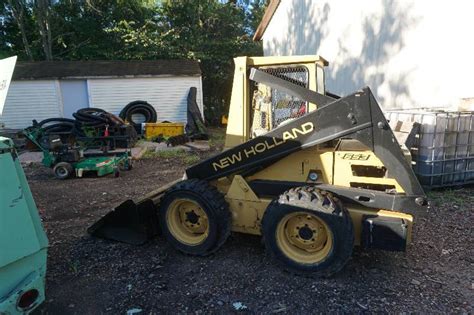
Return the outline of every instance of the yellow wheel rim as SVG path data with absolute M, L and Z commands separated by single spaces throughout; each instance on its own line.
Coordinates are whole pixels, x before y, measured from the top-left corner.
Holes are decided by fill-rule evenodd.
M 209 233 L 209 227 L 208 216 L 198 203 L 192 200 L 186 199 L 175 199 L 170 205 L 166 215 L 167 225 L 169 230 L 176 240 L 184 244 L 194 246 L 201 244 L 207 237 Z
M 303 264 L 314 264 L 319 263 L 326 259 L 333 247 L 333 236 L 331 231 L 325 222 L 317 216 L 306 212 L 296 212 L 286 215 L 279 223 L 276 230 L 276 240 L 279 247 L 286 256 L 294 261 Z

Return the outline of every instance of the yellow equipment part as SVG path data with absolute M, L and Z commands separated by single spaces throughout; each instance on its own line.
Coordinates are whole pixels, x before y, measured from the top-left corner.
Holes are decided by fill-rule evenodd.
M 403 194 L 403 188 L 395 179 L 391 178 L 380 159 L 358 141 L 344 140 L 336 144 L 312 147 L 292 154 L 278 161 L 271 166 L 246 178 L 237 175 L 230 179 L 226 178 L 214 182 L 218 188 L 226 197 L 233 215 L 232 227 L 233 231 L 255 234 L 261 234 L 261 221 L 264 212 L 271 200 L 257 197 L 247 183 L 253 180 L 281 180 L 307 183 L 308 185 L 322 183 L 347 187 L 356 187 L 380 190 L 392 190 Z M 252 138 L 252 113 L 258 115 L 265 110 L 253 104 L 248 82 L 248 67 L 255 67 L 261 69 L 269 69 L 277 67 L 305 67 L 309 72 L 308 89 L 324 94 L 325 90 L 324 81 L 324 67 L 329 64 L 324 58 L 317 56 L 267 57 L 239 57 L 234 59 L 235 63 L 234 81 L 226 135 L 225 147 L 230 148 L 240 144 Z M 410 215 L 394 211 L 376 210 L 371 208 L 347 205 L 350 214 L 354 225 L 355 244 L 360 244 L 361 221 L 363 215 L 376 215 L 380 217 L 396 217 L 406 221 L 410 239 L 413 219 Z M 259 84 L 258 90 L 262 95 L 269 89 Z M 317 173 L 317 181 L 310 180 L 308 175 L 312 172 Z M 308 111 L 316 110 L 318 105 L 309 103 Z M 412 159 L 408 152 L 407 159 Z
M 237 174 L 230 183 L 227 178 L 214 183 L 225 196 L 233 215 L 232 226 L 232 231 L 257 235 L 261 235 L 261 221 L 265 211 L 272 200 L 268 198 L 258 198 L 244 179 Z M 413 218 L 410 214 L 399 212 L 380 209 L 376 209 L 355 205 L 345 205 L 351 216 L 354 227 L 354 245 L 361 245 L 361 236 L 363 216 L 376 216 L 380 218 L 396 218 L 403 219 L 407 225 L 407 244 L 411 242 Z M 282 177 L 293 172 L 286 173 L 285 168 L 281 167 Z M 288 163 L 288 166 L 296 164 Z
M 200 205 L 195 203 L 193 200 L 183 199 L 179 200 L 175 200 L 170 206 L 170 210 L 167 214 L 167 220 L 169 223 L 171 233 L 184 244 L 193 245 L 197 245 L 203 242 L 209 233 L 208 218 L 205 212 Z M 187 218 L 191 215 L 191 219 Z
M 176 248 L 188 254 L 207 255 L 218 249 L 232 231 L 264 236 L 265 245 L 273 255 L 289 269 L 296 272 L 307 272 L 319 276 L 331 275 L 341 269 L 350 257 L 354 245 L 391 250 L 405 250 L 405 246 L 411 242 L 413 218 L 406 210 L 412 211 L 427 206 L 426 197 L 410 166 L 411 158 L 407 149 L 401 149 L 369 88 L 365 88 L 343 98 L 326 92 L 324 69 L 329 63 L 320 56 L 292 56 L 288 57 L 239 57 L 234 59 L 235 69 L 224 151 L 188 168 L 182 180 L 158 189 L 135 203 L 130 200 L 118 207 L 110 231 L 100 229 L 108 223 L 98 223 L 89 230 L 97 235 L 108 237 L 126 222 L 130 213 L 122 209 L 130 208 L 141 217 L 137 242 L 153 234 L 155 226 L 150 226 L 148 218 L 156 214 L 154 207 L 159 209 L 160 225 L 164 235 Z M 146 126 L 146 136 L 164 134 L 164 130 Z
M 184 123 L 144 123 L 144 130 L 145 138 L 148 140 L 155 138 L 161 135 L 162 136 L 167 137 L 176 136 L 184 134 Z
M 226 125 L 228 124 L 228 120 L 227 115 L 222 115 L 221 118 L 221 123 L 222 125 Z
M 264 69 L 272 68 L 276 66 L 301 66 L 308 70 L 310 79 L 308 88 L 319 93 L 324 93 L 325 89 L 324 84 L 324 74 L 323 67 L 328 65 L 328 62 L 322 57 L 314 55 L 308 56 L 300 56 L 260 57 L 238 57 L 234 59 L 235 67 L 232 92 L 228 120 L 225 147 L 230 148 L 249 140 L 251 136 L 250 131 L 252 105 L 248 81 L 248 71 L 249 67 L 256 67 Z M 309 104 L 309 109 L 312 110 L 316 109 L 316 104 Z
M 286 253 L 292 260 L 302 264 L 316 264 L 321 262 L 327 257 L 333 246 L 334 237 L 326 223 L 315 215 L 309 215 L 305 212 L 298 212 L 294 213 L 290 213 L 283 218 L 277 226 L 276 235 L 277 243 Z M 317 236 L 313 239 L 306 239 L 298 237 L 302 226 L 313 231 L 318 231 Z

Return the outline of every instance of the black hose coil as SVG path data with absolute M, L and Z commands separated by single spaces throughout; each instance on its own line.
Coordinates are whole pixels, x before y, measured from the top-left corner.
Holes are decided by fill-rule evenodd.
M 129 103 L 122 110 L 119 115 L 119 117 L 126 120 L 132 124 L 136 125 L 141 124 L 132 120 L 132 114 L 140 114 L 144 116 L 146 120 L 143 122 L 149 123 L 153 123 L 157 121 L 157 115 L 156 111 L 153 106 L 148 103 L 149 102 L 137 100 Z

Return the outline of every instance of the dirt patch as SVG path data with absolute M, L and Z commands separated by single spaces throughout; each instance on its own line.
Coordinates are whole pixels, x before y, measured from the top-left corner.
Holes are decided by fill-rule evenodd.
M 145 313 L 222 313 L 235 312 L 236 308 L 253 313 L 314 313 L 338 311 L 343 312 L 421 312 L 426 313 L 473 312 L 474 290 L 473 257 L 474 187 L 430 193 L 436 204 L 428 212 L 417 215 L 414 233 L 414 243 L 407 253 L 355 250 L 353 257 L 346 267 L 333 278 L 320 280 L 294 276 L 279 269 L 266 253 L 259 237 L 234 233 L 218 253 L 208 257 L 192 257 L 178 253 L 160 238 L 138 247 L 91 238 L 85 233 L 86 228 L 106 213 L 116 204 L 128 198 L 135 198 L 170 181 L 181 177 L 186 166 L 186 159 L 157 157 L 138 161 L 131 172 L 123 172 L 120 178 L 109 176 L 102 178 L 91 177 L 61 181 L 54 178 L 51 171 L 38 165 L 29 165 L 25 170 L 50 241 L 47 281 L 47 300 L 38 312 L 54 314 L 123 313 L 131 309 L 141 309 Z

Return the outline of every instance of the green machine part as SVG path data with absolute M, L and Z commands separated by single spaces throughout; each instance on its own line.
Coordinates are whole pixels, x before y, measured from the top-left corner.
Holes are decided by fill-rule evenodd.
M 45 148 L 38 142 L 38 140 L 41 136 L 43 131 L 42 128 L 38 127 L 28 127 L 22 131 L 23 135 L 25 136 L 41 150 L 43 154 L 42 164 L 48 167 L 52 167 L 55 163 L 55 159 L 53 155 Z
M 121 163 L 125 169 L 129 169 L 130 165 L 129 154 L 126 152 L 115 156 L 108 156 L 90 157 L 83 159 L 83 160 L 73 164 L 75 170 L 78 177 L 82 177 L 82 173 L 86 171 L 95 171 L 99 177 L 109 174 L 114 173 Z
M 77 177 L 82 177 L 84 172 L 92 171 L 96 172 L 99 177 L 116 172 L 120 164 L 123 165 L 125 169 L 129 169 L 131 165 L 130 156 L 130 152 L 126 152 L 111 156 L 82 157 L 78 162 L 69 162 L 75 171 Z M 42 127 L 29 127 L 22 131 L 23 135 L 25 136 L 41 150 L 43 154 L 42 165 L 53 168 L 57 163 L 61 161 L 38 141 L 41 137 L 43 133 Z M 87 145 L 82 142 L 83 147 Z
M 45 279 L 48 241 L 42 225 L 41 221 L 24 173 L 11 140 L 0 136 L 0 266 L 0 314 L 20 314 L 29 313 L 45 300 Z

